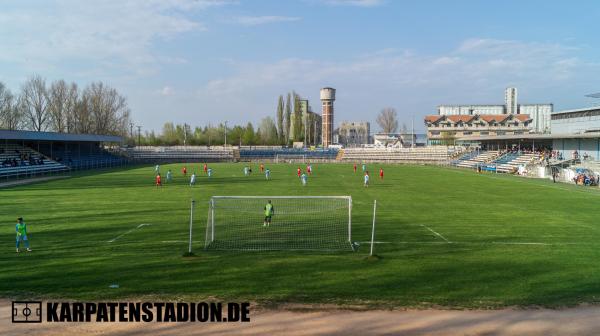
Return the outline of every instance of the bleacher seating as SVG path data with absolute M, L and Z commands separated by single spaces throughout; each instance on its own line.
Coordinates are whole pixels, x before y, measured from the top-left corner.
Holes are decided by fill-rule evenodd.
M 276 160 L 279 158 L 302 158 L 310 161 L 321 160 L 335 160 L 338 154 L 338 149 L 306 149 L 288 148 L 276 147 L 258 146 L 256 147 L 241 147 L 239 151 L 240 159 L 245 161 L 254 160 Z
M 494 171 L 505 173 L 513 173 L 517 171 L 519 166 L 525 166 L 530 163 L 539 158 L 537 154 L 530 153 L 526 154 L 522 153 L 514 153 L 510 152 L 506 154 L 493 161 L 489 168 L 494 167 Z
M 480 151 L 475 153 L 477 155 L 468 157 L 464 160 L 462 159 L 454 164 L 458 167 L 467 168 L 477 168 L 478 166 L 482 166 L 487 163 L 492 161 L 498 157 L 500 151 Z
M 438 146 L 431 146 L 427 147 L 403 148 L 388 148 L 384 147 L 380 148 L 348 148 L 343 151 L 342 161 L 380 162 L 401 163 L 422 163 L 443 164 L 449 162 L 452 158 L 462 154 L 466 150 L 462 147 Z
M 504 153 L 499 151 L 479 151 L 473 154 L 462 157 L 454 163 L 455 166 L 465 168 L 470 168 L 474 169 L 480 167 L 484 171 L 489 171 L 503 173 L 513 173 L 517 171 L 519 166 L 527 165 L 540 157 L 536 154 L 529 154 L 508 152 Z
M 194 146 L 139 146 L 133 148 L 123 149 L 123 153 L 131 159 L 143 161 L 162 161 L 160 162 L 178 160 L 216 162 L 217 161 L 233 161 L 234 157 L 233 148 L 216 147 Z
M 30 148 L 15 144 L 6 144 L 0 146 L 0 177 L 22 176 L 39 175 L 60 172 L 70 170 L 67 166 L 53 160 Z M 8 159 L 12 162 L 16 161 L 17 165 L 8 164 Z M 32 158 L 31 162 L 29 159 L 21 160 L 26 157 Z
M 83 151 L 57 150 L 52 151 L 55 158 L 60 158 L 60 162 L 68 166 L 73 169 L 83 169 L 118 166 L 127 160 L 123 157 L 101 149 L 97 148 L 91 151 Z

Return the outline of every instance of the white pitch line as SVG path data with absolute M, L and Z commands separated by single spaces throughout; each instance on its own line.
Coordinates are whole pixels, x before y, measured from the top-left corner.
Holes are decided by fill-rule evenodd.
M 433 233 L 437 236 L 445 241 L 447 242 L 445 243 L 451 243 L 451 241 L 450 241 L 443 236 L 437 232 L 426 226 L 422 224 L 421 225 L 421 226 L 427 229 Z
M 553 245 L 549 243 L 534 242 L 491 242 L 491 244 L 510 245 Z
M 394 242 L 377 241 L 372 242 L 375 244 L 390 244 Z M 360 241 L 358 242 L 355 243 L 362 244 L 371 244 L 371 241 Z
M 137 227 L 127 231 L 120 235 L 106 242 L 111 243 L 112 243 L 122 237 L 127 234 L 144 226 L 148 226 L 152 224 L 145 223 L 143 224 L 139 224 Z

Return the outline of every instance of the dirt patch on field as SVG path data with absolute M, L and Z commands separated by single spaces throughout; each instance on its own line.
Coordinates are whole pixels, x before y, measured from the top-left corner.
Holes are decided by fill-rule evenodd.
M 60 323 L 14 324 L 11 318 L 11 301 L 3 298 L 0 302 L 0 335 L 191 335 L 352 335 L 597 335 L 600 328 L 600 306 L 586 306 L 557 310 L 546 309 L 526 310 L 511 309 L 493 310 L 378 310 L 361 311 L 336 309 L 292 311 L 281 308 L 277 310 L 263 309 L 252 309 L 250 313 L 251 322 L 245 323 Z

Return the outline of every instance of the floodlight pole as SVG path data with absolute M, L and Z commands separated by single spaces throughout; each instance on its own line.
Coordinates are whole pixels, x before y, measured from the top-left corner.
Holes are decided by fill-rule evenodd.
M 191 255 L 192 251 L 192 236 L 193 218 L 193 213 L 195 201 L 192 198 L 191 202 L 190 213 L 189 236 L 189 247 L 188 251 Z
M 370 256 L 373 256 L 374 244 L 375 231 L 376 215 L 376 200 L 374 200 L 373 215 L 372 230 L 371 245 L 370 252 Z
M 224 145 L 226 148 L 227 144 L 227 125 L 228 121 L 225 121 L 224 124 Z
M 138 141 L 137 146 L 140 146 L 141 138 L 141 130 L 142 126 L 139 125 L 137 126 L 138 130 Z

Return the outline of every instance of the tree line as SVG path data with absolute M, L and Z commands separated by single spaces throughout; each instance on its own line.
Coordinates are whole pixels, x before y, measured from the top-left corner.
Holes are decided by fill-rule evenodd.
M 159 133 L 153 131 L 146 131 L 142 134 L 133 134 L 131 142 L 137 142 L 141 145 L 196 145 L 219 146 L 224 144 L 227 138 L 227 144 L 243 146 L 248 145 L 289 145 L 293 142 L 303 142 L 306 133 L 307 144 L 318 144 L 320 139 L 315 139 L 314 135 L 317 127 L 316 122 L 317 117 L 313 114 L 303 115 L 300 96 L 294 92 L 289 92 L 285 100 L 283 94 L 278 97 L 275 119 L 269 116 L 262 119 L 256 128 L 250 121 L 245 125 L 226 126 L 223 122 L 217 125 L 207 125 L 203 127 L 193 127 L 187 124 L 175 124 L 171 122 L 165 123 Z
M 21 85 L 19 92 L 13 93 L 4 83 L 0 82 L 0 129 L 15 130 L 48 131 L 64 133 L 96 134 L 111 135 L 127 135 L 130 122 L 130 110 L 127 103 L 127 99 L 116 90 L 99 81 L 91 83 L 82 89 L 74 82 L 68 83 L 64 80 L 57 80 L 47 84 L 45 79 L 38 75 L 34 75 Z
M 169 121 L 163 125 L 161 132 L 157 134 L 154 130 L 135 135 L 131 140 L 131 144 L 148 145 L 152 146 L 161 145 L 190 145 L 219 146 L 224 145 L 226 137 L 228 145 L 278 145 L 277 132 L 275 124 L 272 118 L 266 117 L 261 120 L 259 126 L 256 130 L 250 121 L 245 126 L 241 125 L 236 125 L 232 127 L 227 127 L 222 123 L 215 126 L 209 125 L 202 127 L 192 127 L 187 124 L 175 124 Z

